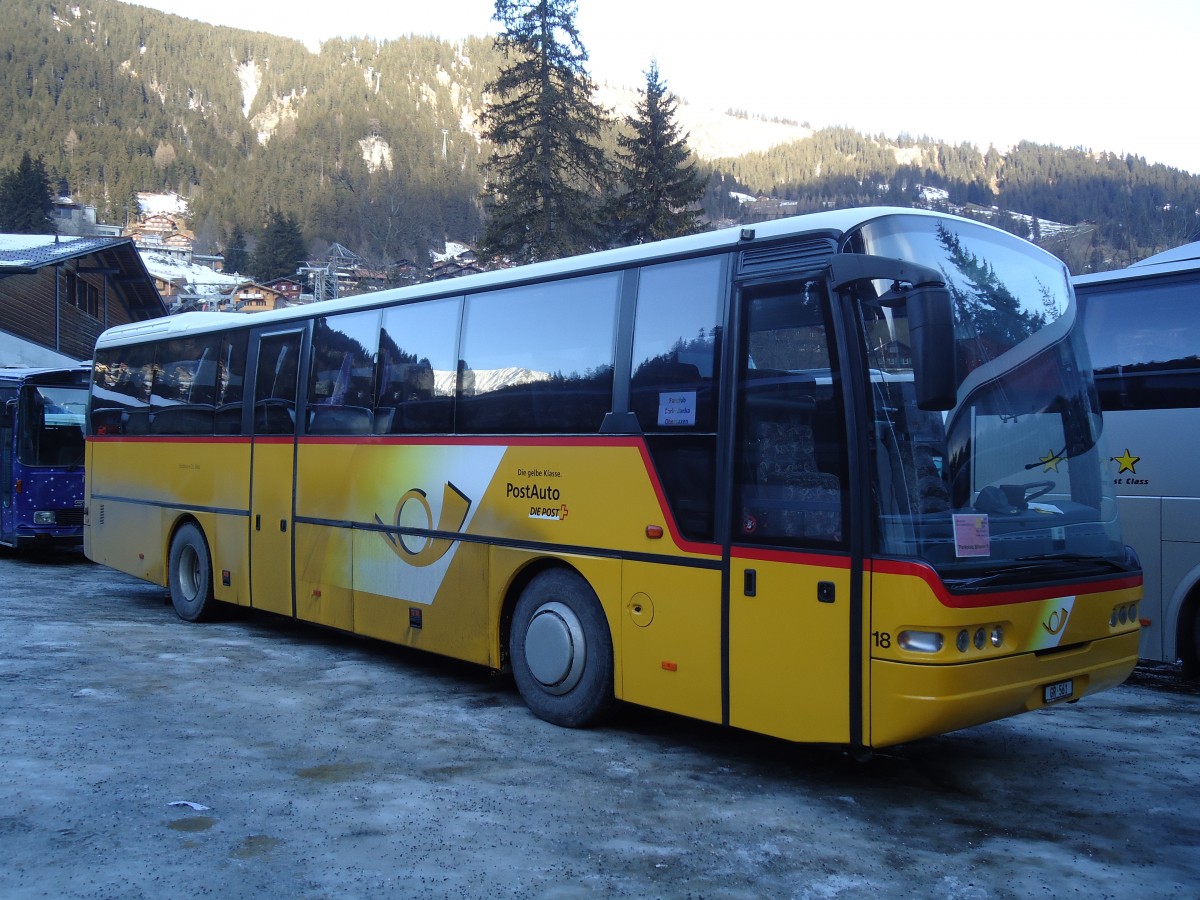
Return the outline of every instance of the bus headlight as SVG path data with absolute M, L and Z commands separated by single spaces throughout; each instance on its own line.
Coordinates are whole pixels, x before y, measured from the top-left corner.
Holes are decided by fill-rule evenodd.
M 970 636 L 968 630 L 964 629 L 959 631 L 956 640 L 956 646 L 959 652 L 966 652 L 969 646 L 970 640 Z
M 39 525 L 52 525 L 56 524 L 55 512 L 51 510 L 47 511 L 35 511 L 33 517 L 34 524 Z
M 1138 609 L 1136 601 L 1135 603 L 1114 607 L 1110 615 L 1110 627 L 1116 628 L 1119 625 L 1131 624 L 1135 626 L 1140 624 L 1138 617 Z
M 1002 646 L 1004 639 L 1003 627 L 998 625 L 992 628 L 990 638 L 992 646 L 998 648 Z
M 899 646 L 903 649 L 914 652 L 931 653 L 937 653 L 942 649 L 944 642 L 942 634 L 937 632 L 911 631 L 901 631 L 898 637 Z

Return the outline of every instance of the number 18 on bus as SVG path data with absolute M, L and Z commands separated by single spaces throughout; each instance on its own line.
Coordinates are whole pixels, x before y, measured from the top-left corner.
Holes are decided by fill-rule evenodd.
M 787 739 L 869 750 L 1083 697 L 1123 682 L 1136 664 L 1141 570 L 1121 539 L 1094 389 L 1065 267 L 1047 253 L 987 225 L 915 210 L 867 209 L 830 212 L 249 316 L 197 313 L 105 331 L 96 350 L 89 415 L 85 549 L 92 559 L 169 587 L 180 616 L 199 621 L 223 604 L 245 605 L 510 672 L 529 708 L 552 723 L 589 725 L 619 700 Z

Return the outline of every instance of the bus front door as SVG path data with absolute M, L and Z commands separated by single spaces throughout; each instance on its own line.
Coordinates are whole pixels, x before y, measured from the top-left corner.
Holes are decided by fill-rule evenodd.
M 850 715 L 851 566 L 846 525 L 849 468 L 845 414 L 828 293 L 822 280 L 770 284 L 742 290 L 733 464 L 728 602 L 728 724 L 794 741 L 844 743 L 851 740 Z
M 257 335 L 258 353 L 255 373 L 250 525 L 251 606 L 291 616 L 295 612 L 293 585 L 293 511 L 298 373 L 302 331 Z

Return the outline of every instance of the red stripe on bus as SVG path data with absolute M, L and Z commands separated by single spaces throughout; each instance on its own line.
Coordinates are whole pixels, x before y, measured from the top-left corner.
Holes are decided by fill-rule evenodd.
M 965 595 L 951 593 L 936 572 L 929 564 L 918 561 L 890 560 L 867 560 L 867 567 L 875 573 L 919 578 L 924 581 L 941 604 L 949 608 L 975 608 L 1035 602 L 1067 596 L 1085 595 L 1136 587 L 1141 584 L 1140 576 L 1123 576 L 1097 581 L 1059 584 Z

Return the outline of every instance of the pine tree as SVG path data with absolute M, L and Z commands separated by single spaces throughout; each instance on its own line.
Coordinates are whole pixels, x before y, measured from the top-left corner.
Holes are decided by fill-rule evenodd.
M 250 260 L 251 270 L 256 278 L 262 281 L 269 281 L 277 278 L 291 276 L 305 263 L 306 249 L 298 222 L 293 216 L 285 216 L 277 210 L 273 210 Z
M 681 134 L 676 121 L 678 101 L 660 76 L 656 62 L 651 62 L 634 116 L 625 118 L 627 133 L 619 135 L 618 172 L 624 191 L 612 202 L 616 237 L 622 244 L 635 244 L 693 233 L 698 229 L 699 202 L 704 195 L 707 181 L 698 171 L 687 144 L 687 134 Z
M 240 273 L 247 270 L 249 262 L 249 254 L 246 247 L 246 240 L 244 232 L 240 225 L 234 225 L 224 252 L 224 261 L 223 265 L 224 271 L 231 273 Z
M 494 43 L 504 58 L 497 76 L 485 89 L 496 98 L 484 115 L 485 137 L 494 145 L 485 195 L 490 213 L 483 240 L 485 252 L 523 262 L 556 258 L 597 248 L 604 243 L 599 223 L 600 198 L 606 181 L 606 162 L 599 144 L 605 114 L 593 101 L 594 85 L 584 67 L 587 57 L 574 23 L 575 0 L 496 0 L 494 18 L 505 27 Z
M 54 229 L 51 218 L 53 203 L 49 177 L 42 158 L 33 159 L 27 150 L 16 169 L 0 177 L 0 232 L 18 234 L 44 234 L 53 233 Z

